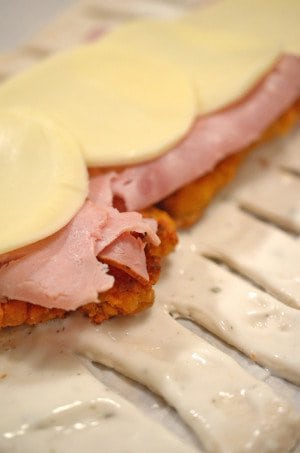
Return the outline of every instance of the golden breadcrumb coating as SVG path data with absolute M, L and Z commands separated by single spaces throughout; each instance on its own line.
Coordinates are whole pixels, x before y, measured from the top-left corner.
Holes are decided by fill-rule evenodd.
M 110 272 L 115 278 L 115 282 L 113 288 L 103 293 L 99 294 L 99 303 L 91 303 L 77 309 L 90 318 L 94 323 L 99 323 L 111 317 L 118 315 L 128 315 L 136 313 L 145 309 L 153 304 L 154 298 L 153 284 L 158 280 L 160 272 L 162 259 L 173 250 L 177 242 L 177 237 L 175 224 L 168 214 L 155 208 L 151 208 L 142 214 L 146 217 L 151 217 L 156 219 L 158 223 L 158 234 L 161 240 L 161 244 L 157 247 L 147 243 L 145 250 L 147 262 L 147 267 L 150 279 L 146 284 L 129 275 L 125 269 L 109 266 Z M 0 327 L 15 326 L 26 324 L 32 325 L 51 320 L 55 318 L 62 318 L 68 313 L 63 310 L 57 309 L 50 309 L 29 303 L 13 300 L 0 304 Z
M 299 118 L 300 114 L 300 100 L 295 105 L 267 130 L 265 132 L 259 140 L 248 148 L 241 151 L 226 158 L 217 165 L 214 170 L 180 189 L 175 192 L 158 205 L 161 209 L 166 210 L 176 222 L 177 227 L 188 227 L 195 223 L 202 215 L 205 209 L 216 194 L 227 184 L 232 180 L 244 159 L 249 152 L 258 145 L 276 137 L 287 133 Z

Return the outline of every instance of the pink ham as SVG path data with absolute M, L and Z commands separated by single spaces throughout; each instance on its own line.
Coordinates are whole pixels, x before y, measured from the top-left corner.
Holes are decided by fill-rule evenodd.
M 89 192 L 89 199 L 100 208 L 106 205 L 107 213 L 107 220 L 101 240 L 97 241 L 97 253 L 102 250 L 115 240 L 123 233 L 131 231 L 146 235 L 146 239 L 155 245 L 159 245 L 160 241 L 155 232 L 157 228 L 157 222 L 153 219 L 144 219 L 140 213 L 134 212 L 123 212 L 121 213 L 116 209 L 112 207 L 113 201 L 112 182 L 118 175 L 114 172 L 107 172 L 109 173 L 90 175 Z
M 130 256 L 130 268 L 128 269 L 128 273 L 137 279 L 143 282 L 149 281 L 149 277 L 146 262 L 146 257 L 144 252 L 145 244 L 140 238 L 136 238 L 127 232 L 118 237 L 117 239 L 100 252 L 99 259 L 103 260 L 116 267 L 120 267 L 123 269 L 128 266 L 128 256 Z
M 144 251 L 145 243 L 128 233 L 128 229 L 142 234 L 146 234 L 146 239 L 156 245 L 159 245 L 159 240 L 155 233 L 157 226 L 156 220 L 150 219 L 143 219 L 140 214 L 131 212 L 121 213 L 117 210 L 112 208 L 113 200 L 112 187 L 112 182 L 117 176 L 116 172 L 111 172 L 104 174 L 94 173 L 90 170 L 89 199 L 100 207 L 104 205 L 111 207 L 108 211 L 108 220 L 103 232 L 103 237 L 101 241 L 97 241 L 97 251 L 102 250 L 98 255 L 99 259 L 103 259 L 116 267 L 127 268 L 129 273 L 136 278 L 144 282 L 149 281 L 149 277 L 146 262 L 146 257 Z
M 289 55 L 282 57 L 273 70 L 250 94 L 238 103 L 222 111 L 198 119 L 189 134 L 174 148 L 156 160 L 129 168 L 120 173 L 112 182 L 113 194 L 124 200 L 127 210 L 139 210 L 157 203 L 178 189 L 210 171 L 215 167 L 217 163 L 229 155 L 243 149 L 258 139 L 264 131 L 292 105 L 300 98 L 300 58 Z
M 94 203 L 100 207 L 107 206 L 112 206 L 113 204 L 112 182 L 115 178 L 117 174 L 114 172 L 110 172 L 102 174 L 100 173 L 93 174 L 93 170 L 90 171 L 89 188 L 89 199 Z
M 116 208 L 107 208 L 107 221 L 103 230 L 103 234 L 100 240 L 97 241 L 96 248 L 97 255 L 106 247 L 122 234 L 129 231 L 133 231 L 145 235 L 147 240 L 155 245 L 159 245 L 160 241 L 155 232 L 157 225 L 155 221 L 150 219 L 144 219 L 140 213 L 134 212 L 124 212 L 120 213 Z
M 127 230 L 128 225 L 124 217 L 131 221 L 131 226 L 135 223 L 141 223 L 142 215 L 135 213 L 133 215 L 120 215 L 120 213 L 112 207 L 113 203 L 112 181 L 117 175 L 115 172 L 101 173 L 97 171 L 90 170 L 89 189 L 89 200 L 101 209 L 105 208 L 110 208 L 110 221 L 106 228 L 105 232 L 108 235 L 99 248 L 100 249 L 104 247 L 109 243 L 116 240 L 116 236 L 123 233 L 119 233 L 118 218 L 121 222 L 122 226 L 121 228 Z M 43 240 L 4 254 L 0 255 L 0 266 L 4 264 L 30 254 L 41 249 L 41 247 L 45 247 L 49 240 L 53 240 L 51 237 Z M 157 226 L 156 220 L 150 219 L 143 218 L 142 223 L 143 227 L 138 227 L 142 234 L 147 233 L 149 234 L 150 241 L 154 241 L 157 245 L 159 241 L 155 233 Z M 124 264 L 130 267 L 130 262 Z M 110 230 L 114 227 L 114 233 Z M 106 217 L 108 221 L 108 211 Z M 113 221 L 116 225 L 112 225 Z M 129 262 L 130 260 L 130 253 L 129 256 Z M 133 231 L 135 231 L 133 226 Z
M 17 260 L 9 262 L 0 268 L 0 293 L 2 297 L 24 301 L 50 308 L 63 308 L 67 310 L 72 310 L 83 304 L 97 300 L 98 293 L 105 291 L 113 286 L 113 277 L 107 274 L 107 267 L 96 259 L 95 248 L 96 241 L 101 237 L 101 231 L 107 220 L 105 211 L 99 209 L 88 201 L 70 223 L 56 234 L 36 251 Z
M 130 232 L 140 233 L 147 236 L 148 241 L 156 244 L 160 242 L 155 232 L 156 228 L 156 222 L 144 218 L 138 213 L 131 212 L 121 213 L 114 208 L 110 206 L 109 185 L 110 177 L 105 175 L 102 180 L 98 177 L 92 183 L 93 191 L 102 188 L 98 195 L 94 192 L 92 197 L 96 203 L 87 201 L 79 212 L 67 226 L 52 236 L 32 246 L 5 255 L 0 268 L 0 300 L 13 299 L 29 302 L 50 308 L 61 308 L 67 310 L 73 310 L 87 303 L 98 301 L 98 294 L 112 288 L 115 279 L 107 273 L 109 267 L 97 259 L 98 255 L 102 255 L 105 260 L 119 267 L 127 267 L 130 274 L 143 281 L 149 280 L 143 244 L 141 240 L 131 235 Z

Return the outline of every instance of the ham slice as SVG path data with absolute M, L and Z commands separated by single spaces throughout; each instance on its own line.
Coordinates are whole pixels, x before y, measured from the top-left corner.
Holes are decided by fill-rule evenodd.
M 116 172 L 100 173 L 94 170 L 90 170 L 89 189 L 89 199 L 99 207 L 108 206 L 112 207 L 113 203 L 112 182 L 117 176 Z
M 116 208 L 107 208 L 107 221 L 103 230 L 103 234 L 100 240 L 97 241 L 96 250 L 97 255 L 120 235 L 129 231 L 133 231 L 140 234 L 145 235 L 146 240 L 157 246 L 161 242 L 155 232 L 157 225 L 155 221 L 151 219 L 144 219 L 140 213 L 134 212 L 124 212 L 120 213 Z
M 91 302 L 98 302 L 98 294 L 112 288 L 115 279 L 108 273 L 108 266 L 97 259 L 102 256 L 105 261 L 122 268 L 127 268 L 129 273 L 135 276 L 141 281 L 149 281 L 144 245 L 139 237 L 135 237 L 130 234 L 132 232 L 144 235 L 149 242 L 158 245 L 160 241 L 155 232 L 157 227 L 156 222 L 149 219 L 144 219 L 140 213 L 128 212 L 121 213 L 112 206 L 111 180 L 114 174 L 107 174 L 91 178 L 91 197 L 93 201 L 87 201 L 78 213 L 67 226 L 52 236 L 38 243 L 20 250 L 11 252 L 0 259 L 0 300 L 17 300 L 29 302 L 49 308 L 59 308 L 69 311 Z
M 143 283 L 149 282 L 149 276 L 146 263 L 146 257 L 144 252 L 145 244 L 140 238 L 136 238 L 129 233 L 124 233 L 99 253 L 99 259 L 103 260 L 107 263 L 119 268 L 124 269 L 124 267 L 128 267 L 128 256 L 130 256 L 130 268 L 128 268 L 128 273 Z
M 124 212 L 120 213 L 117 209 L 113 208 L 113 194 L 112 189 L 113 181 L 117 178 L 117 173 L 113 172 L 93 174 L 93 171 L 90 172 L 89 193 L 89 199 L 100 208 L 107 207 L 108 217 L 103 236 L 101 240 L 97 244 L 98 249 L 101 250 L 116 239 L 121 234 L 128 231 L 128 227 L 135 232 L 146 235 L 146 239 L 155 245 L 159 245 L 160 241 L 155 232 L 157 228 L 157 222 L 153 219 L 143 218 L 141 214 L 136 212 Z
M 98 293 L 105 291 L 113 286 L 113 277 L 107 274 L 107 266 L 97 260 L 95 252 L 95 246 L 97 239 L 101 238 L 101 230 L 106 222 L 106 213 L 88 201 L 70 223 L 56 234 L 36 251 L 17 260 L 9 262 L 0 268 L 0 293 L 2 297 L 24 301 L 50 308 L 62 308 L 68 310 L 73 310 L 86 303 L 97 300 Z
M 189 134 L 174 148 L 156 160 L 128 168 L 112 179 L 112 185 L 113 193 L 124 201 L 127 210 L 139 210 L 157 203 L 178 189 L 209 172 L 222 160 L 229 155 L 245 148 L 260 138 L 263 132 L 292 105 L 300 98 L 300 58 L 292 55 L 284 55 L 274 68 L 249 95 L 236 104 L 228 108 L 205 117 L 199 117 Z

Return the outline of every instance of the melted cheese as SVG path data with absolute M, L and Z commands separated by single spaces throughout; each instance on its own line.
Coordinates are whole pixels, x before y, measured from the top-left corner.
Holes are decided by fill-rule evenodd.
M 88 45 L 53 57 L 4 84 L 0 92 L 0 101 L 3 106 L 29 105 L 43 110 L 58 118 L 77 138 L 81 144 L 87 164 L 91 166 L 103 166 L 128 164 L 153 158 L 169 148 L 185 134 L 191 125 L 196 111 L 193 90 L 188 78 L 183 70 L 163 59 L 136 53 L 124 53 L 108 46 Z
M 28 112 L 0 112 L 0 223 L 1 227 L 0 242 L 0 253 L 4 253 L 37 241 L 52 234 L 62 227 L 71 219 L 82 204 L 87 194 L 87 173 L 79 146 L 68 133 L 51 120 L 46 117 Z

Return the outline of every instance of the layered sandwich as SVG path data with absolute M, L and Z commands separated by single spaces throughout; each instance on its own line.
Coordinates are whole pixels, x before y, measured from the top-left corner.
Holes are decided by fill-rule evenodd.
M 278 0 L 270 2 L 226 0 L 173 21 L 136 21 L 111 32 L 98 41 L 54 56 L 3 84 L 0 90 L 1 119 L 0 123 L 1 193 L 3 209 L 0 245 L 0 325 L 35 324 L 80 309 L 97 323 L 113 316 L 135 313 L 151 305 L 154 296 L 152 286 L 158 278 L 161 258 L 172 250 L 176 242 L 174 219 L 178 226 L 188 226 L 197 220 L 215 193 L 231 179 L 243 158 L 255 144 L 289 130 L 300 115 L 300 39 L 298 21 L 300 10 L 299 2 Z M 157 205 L 172 216 L 156 209 Z

